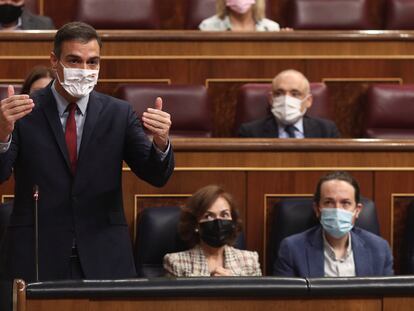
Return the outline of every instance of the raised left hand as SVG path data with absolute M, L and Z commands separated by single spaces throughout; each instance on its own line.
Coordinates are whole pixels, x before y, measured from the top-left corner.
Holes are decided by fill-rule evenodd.
M 154 108 L 148 108 L 146 112 L 143 113 L 142 121 L 144 126 L 150 131 L 153 136 L 153 140 L 155 144 L 160 150 L 164 151 L 167 149 L 169 136 L 169 132 L 171 125 L 171 116 L 166 112 L 162 110 L 162 99 L 159 97 L 157 97 L 154 104 Z

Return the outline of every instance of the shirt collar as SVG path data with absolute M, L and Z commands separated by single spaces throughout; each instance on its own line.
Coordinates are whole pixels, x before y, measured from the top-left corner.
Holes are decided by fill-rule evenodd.
M 298 131 L 302 134 L 304 134 L 303 123 L 303 118 L 300 118 L 297 122 L 292 125 L 295 127 L 296 131 Z M 281 122 L 276 122 L 278 123 L 279 133 L 282 131 L 285 131 L 286 125 L 279 123 Z
M 57 105 L 58 112 L 60 117 L 65 113 L 68 105 L 69 104 L 65 98 L 58 93 L 55 87 L 56 80 L 54 80 L 51 87 L 52 92 L 56 101 Z M 85 96 L 80 98 L 76 101 L 76 102 L 80 112 L 84 116 L 86 111 L 89 98 L 89 94 Z
M 21 15 L 18 19 L 17 26 L 16 24 L 16 29 L 22 29 L 22 20 Z
M 332 260 L 339 261 L 343 261 L 347 259 L 351 254 L 352 252 L 352 248 L 351 235 L 352 234 L 348 233 L 348 241 L 347 250 L 345 256 L 342 258 L 337 258 L 333 249 L 327 240 L 325 236 L 325 234 L 323 231 L 323 237 L 324 249 L 328 254 L 328 255 Z

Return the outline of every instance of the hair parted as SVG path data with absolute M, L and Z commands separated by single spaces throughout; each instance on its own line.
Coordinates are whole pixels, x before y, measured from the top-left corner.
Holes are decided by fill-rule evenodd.
M 360 190 L 358 182 L 353 178 L 353 176 L 346 172 L 342 171 L 335 171 L 327 174 L 322 177 L 318 182 L 314 196 L 314 201 L 317 205 L 318 204 L 320 203 L 321 195 L 321 188 L 323 183 L 329 181 L 333 180 L 337 180 L 344 181 L 350 184 L 354 188 L 355 192 L 355 201 L 357 204 L 360 203 Z
M 232 245 L 235 241 L 242 228 L 240 217 L 234 200 L 229 193 L 225 192 L 223 188 L 217 185 L 208 185 L 195 192 L 188 200 L 186 206 L 182 210 L 178 229 L 182 239 L 191 247 L 197 245 L 200 241 L 199 233 L 196 231 L 200 219 L 204 214 L 219 197 L 224 198 L 230 206 L 232 219 L 235 225 L 234 235 L 229 239 L 228 243 Z

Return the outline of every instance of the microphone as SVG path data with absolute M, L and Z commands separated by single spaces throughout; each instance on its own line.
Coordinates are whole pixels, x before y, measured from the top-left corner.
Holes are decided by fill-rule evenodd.
M 39 248 L 38 227 L 38 210 L 39 190 L 39 186 L 35 184 L 33 187 L 33 191 L 34 209 L 34 220 L 35 250 L 35 279 L 37 283 L 39 280 Z

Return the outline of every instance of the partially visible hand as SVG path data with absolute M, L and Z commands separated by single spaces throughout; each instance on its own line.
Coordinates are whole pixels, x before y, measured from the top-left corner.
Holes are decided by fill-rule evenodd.
M 285 32 L 290 32 L 295 30 L 293 28 L 285 27 L 283 28 L 281 28 L 280 31 Z
M 228 269 L 226 269 L 220 266 L 217 266 L 215 270 L 211 272 L 211 276 L 233 276 L 232 272 Z
M 143 113 L 142 121 L 144 126 L 150 131 L 153 136 L 153 140 L 156 145 L 160 150 L 165 151 L 168 145 L 169 132 L 171 125 L 171 116 L 166 112 L 162 111 L 162 99 L 158 96 L 155 101 L 154 108 L 148 108 L 146 112 Z
M 34 106 L 33 100 L 29 98 L 29 95 L 15 95 L 13 86 L 9 85 L 8 88 L 8 97 L 0 101 L 0 142 L 7 142 L 10 136 L 14 129 L 15 122 L 25 116 L 31 112 Z

